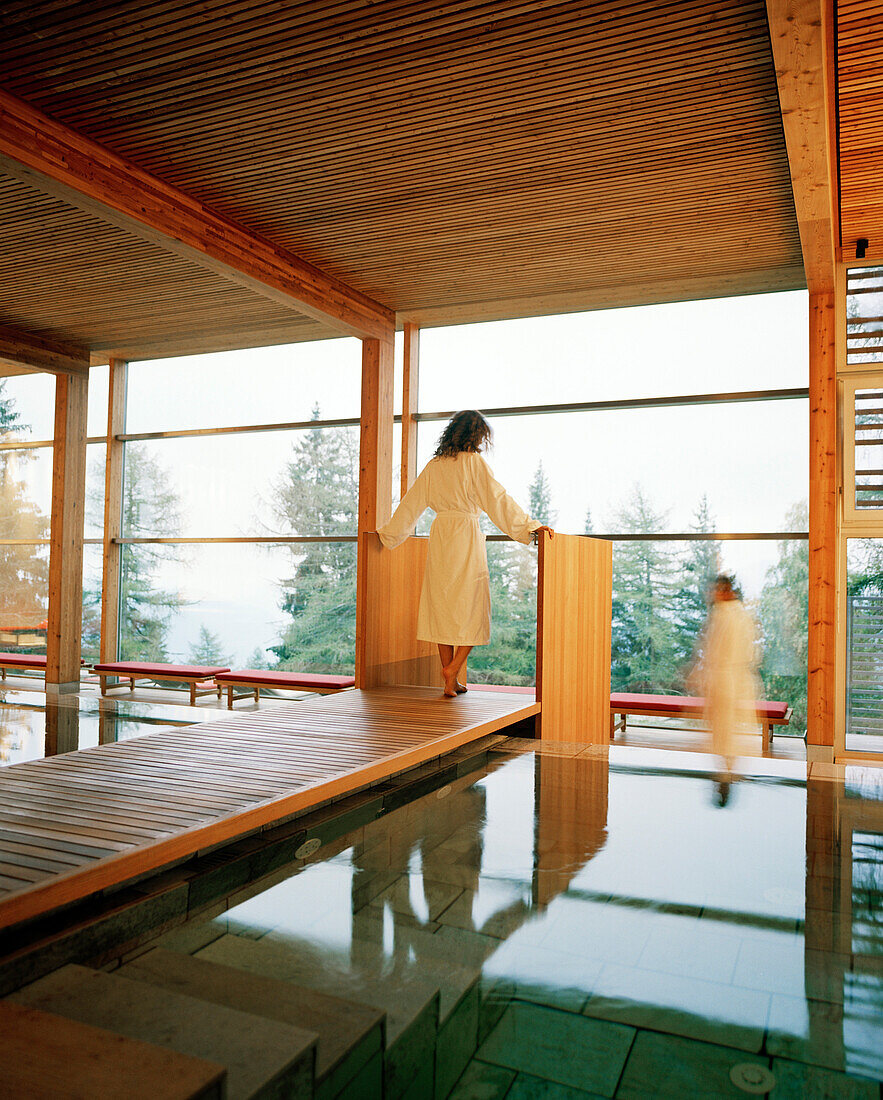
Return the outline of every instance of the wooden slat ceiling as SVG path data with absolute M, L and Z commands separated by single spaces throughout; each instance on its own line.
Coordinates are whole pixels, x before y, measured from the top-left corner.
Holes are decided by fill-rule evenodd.
M 855 256 L 856 239 L 869 239 L 868 258 L 879 262 L 883 256 L 883 99 L 883 0 L 840 0 L 837 10 L 838 103 L 840 150 L 841 229 L 844 259 L 849 260 Z
M 404 3 L 398 0 L 286 3 L 249 0 L 207 0 L 198 4 L 14 0 L 2 9 L 4 88 L 413 320 L 438 323 L 804 286 L 798 235 L 763 3 L 743 0 L 677 0 Z M 144 358 L 185 340 L 189 308 L 204 341 L 220 311 L 230 320 L 213 334 L 225 347 L 326 335 L 317 326 L 141 244 L 125 241 L 127 283 L 120 283 L 120 234 L 47 201 L 41 215 L 66 242 L 52 276 L 72 299 L 69 305 L 37 290 L 44 264 L 6 262 L 3 311 L 26 297 L 28 318 L 109 349 Z M 81 286 L 116 252 L 101 320 L 93 316 Z M 0 211 L 21 200 L 22 192 L 2 190 Z M 165 304 L 177 302 L 177 324 L 168 329 Z M 90 247 L 73 242 L 88 230 Z

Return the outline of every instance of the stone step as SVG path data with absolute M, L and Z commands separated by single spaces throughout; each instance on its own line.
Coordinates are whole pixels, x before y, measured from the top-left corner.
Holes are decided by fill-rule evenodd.
M 5 1001 L 0 1002 L 0 1097 L 27 1097 L 33 1100 L 80 1100 L 84 1097 L 100 1097 L 104 1100 L 201 1100 L 224 1100 L 226 1071 L 223 1066 L 28 1007 Z
M 374 1008 L 335 997 L 292 983 L 163 948 L 156 948 L 127 963 L 117 972 L 121 975 L 204 1001 L 286 1024 L 317 1034 L 315 1093 L 317 1100 L 336 1100 L 358 1090 L 359 1097 L 381 1097 L 382 1090 L 385 1013 Z
M 357 960 L 352 969 L 341 970 L 335 958 L 328 958 L 328 966 L 320 963 L 321 953 L 303 943 L 274 942 L 268 936 L 256 941 L 228 933 L 206 946 L 196 957 L 309 988 L 348 1001 L 370 1006 L 386 1015 L 386 1048 L 384 1062 L 384 1096 L 389 1100 L 398 1100 L 420 1074 L 429 1074 L 429 1089 L 422 1094 L 428 1100 L 432 1097 L 433 1068 L 439 1021 L 439 985 L 412 968 L 401 974 L 389 969 L 366 965 L 362 970 Z
M 313 1094 L 316 1034 L 266 1018 L 205 1001 L 127 977 L 70 964 L 13 993 L 7 1001 L 77 1021 L 144 1042 L 223 1065 L 227 1070 L 227 1095 L 230 1100 L 275 1100 L 280 1096 L 308 1100 Z

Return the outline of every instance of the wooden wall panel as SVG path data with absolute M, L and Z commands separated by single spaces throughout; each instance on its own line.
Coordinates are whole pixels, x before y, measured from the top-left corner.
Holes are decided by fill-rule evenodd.
M 444 687 L 435 644 L 416 640 L 418 606 L 428 547 L 428 538 L 411 537 L 393 551 L 383 547 L 375 531 L 361 533 L 359 544 L 359 559 L 364 578 L 363 595 L 357 611 L 357 687 L 368 688 L 396 685 Z
M 802 263 L 764 1 L 729 4 L 703 0 L 661 8 L 641 0 L 517 4 L 488 0 L 472 6 L 379 0 L 368 9 L 352 0 L 329 6 L 312 1 L 270 9 L 247 0 L 213 0 L 172 11 L 164 0 L 148 0 L 138 5 L 17 5 L 4 12 L 4 88 L 241 225 L 411 320 L 434 324 L 799 287 Z M 200 335 L 231 347 L 277 341 L 285 326 L 271 302 L 265 311 L 238 291 Z M 131 315 L 119 300 L 111 319 L 120 339 L 103 347 L 123 358 L 147 357 L 124 329 L 145 324 L 137 294 L 156 300 L 163 282 L 154 269 L 140 292 L 133 286 Z M 188 267 L 184 287 L 164 318 L 153 314 L 143 348 L 174 354 L 165 324 L 203 299 L 205 283 Z M 11 302 L 51 258 L 44 247 L 37 268 L 23 257 L 3 287 Z M 101 267 L 82 257 L 55 286 L 73 297 Z M 184 324 L 175 326 L 179 348 L 193 349 Z M 318 330 L 291 323 L 292 340 Z M 0 213 L 5 227 L 15 200 Z
M 857 241 L 860 237 L 870 240 L 866 256 L 870 262 L 879 264 L 883 258 L 883 188 L 880 183 L 883 173 L 883 29 L 883 12 L 879 0 L 840 0 L 837 4 L 838 115 L 839 121 L 841 210 L 841 229 L 844 260 L 853 260 Z
M 542 707 L 539 721 L 540 735 L 543 739 L 604 744 L 609 742 L 612 565 L 612 543 L 580 536 L 557 534 L 553 539 L 543 535 L 539 546 L 537 628 L 537 698 Z
M 46 688 L 79 686 L 81 648 L 87 419 L 88 375 L 57 374 L 56 379 L 56 397 L 51 520 Z
M 809 530 L 809 593 L 807 739 L 809 745 L 833 746 L 835 707 L 836 594 L 837 588 L 836 554 L 837 534 L 837 406 L 835 336 L 835 297 L 833 293 L 810 294 L 809 374 L 810 378 Z

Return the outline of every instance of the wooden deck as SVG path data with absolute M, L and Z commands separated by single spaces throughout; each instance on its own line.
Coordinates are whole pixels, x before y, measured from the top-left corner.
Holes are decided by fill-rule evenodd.
M 386 688 L 349 692 L 153 734 L 0 769 L 0 929 L 159 868 L 410 768 L 537 713 L 539 707 L 530 696 L 475 692 L 449 700 L 432 688 Z

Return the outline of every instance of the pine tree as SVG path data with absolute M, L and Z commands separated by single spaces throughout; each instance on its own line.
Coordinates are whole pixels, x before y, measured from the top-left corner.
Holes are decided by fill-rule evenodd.
M 48 583 L 48 556 L 41 545 L 4 545 L 0 550 L 0 619 L 5 626 L 37 627 L 45 620 L 47 613 Z M 0 537 L 8 539 L 37 540 L 48 537 L 49 520 L 29 497 L 23 469 L 32 458 L 32 451 L 0 451 Z M 0 379 L 0 439 L 8 440 L 16 434 L 27 430 L 15 406 L 14 397 L 5 395 L 6 383 Z
M 675 620 L 678 636 L 677 643 L 683 662 L 691 661 L 708 613 L 708 592 L 715 578 L 720 572 L 720 557 L 718 543 L 712 540 L 699 540 L 688 543 L 681 565 L 681 585 L 675 596 L 674 606 Z M 715 523 L 710 511 L 707 496 L 703 495 L 696 510 L 690 529 L 694 534 L 709 534 L 715 531 Z
M 551 487 L 540 460 L 529 488 L 529 502 L 528 511 L 534 519 L 545 525 L 553 526 L 557 519 L 557 514 L 552 507 Z
M 778 557 L 776 563 L 768 570 L 758 607 L 762 635 L 763 655 L 760 671 L 766 698 L 787 701 L 793 707 L 792 728 L 798 731 L 806 727 L 808 640 L 809 544 L 804 540 L 784 540 L 777 543 Z M 788 509 L 785 530 L 807 530 L 808 509 L 805 501 Z
M 119 651 L 121 660 L 168 660 L 167 638 L 172 614 L 187 604 L 178 593 L 161 589 L 158 584 L 159 569 L 169 560 L 183 561 L 180 550 L 171 545 L 123 544 L 121 551 L 121 622 Z M 125 453 L 123 504 L 123 533 L 129 537 L 173 537 L 180 529 L 179 501 L 165 469 L 139 444 L 127 443 Z
M 584 534 L 588 535 L 592 535 L 594 531 L 591 509 L 587 507 L 584 524 Z
M 637 540 L 620 542 L 615 546 L 613 576 L 612 680 L 614 691 L 667 692 L 677 687 L 680 680 L 681 662 L 672 607 L 679 585 L 679 569 L 676 555 L 662 542 Z M 623 533 L 644 533 L 662 530 L 667 519 L 665 514 L 655 512 L 640 486 L 636 485 L 628 502 L 614 517 L 614 529 Z
M 221 666 L 227 664 L 231 658 L 224 653 L 222 643 L 218 635 L 210 631 L 205 624 L 201 624 L 197 642 L 191 646 L 189 653 L 189 660 L 193 665 L 202 666 Z
M 356 549 L 354 543 L 290 544 L 292 574 L 281 583 L 281 609 L 291 618 L 278 644 L 268 648 L 277 655 L 279 668 L 332 673 L 350 673 L 354 667 L 356 579 Z M 317 428 L 308 431 L 293 448 L 292 456 L 273 492 L 273 510 L 284 534 L 333 536 L 352 535 L 357 527 L 358 493 L 358 436 L 351 429 Z M 318 420 L 321 412 L 316 406 L 311 419 Z

